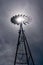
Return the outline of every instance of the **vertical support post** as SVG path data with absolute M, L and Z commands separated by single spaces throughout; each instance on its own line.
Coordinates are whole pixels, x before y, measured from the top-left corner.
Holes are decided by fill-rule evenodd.
M 24 30 L 22 29 L 23 34 L 27 45 L 30 56 L 33 63 L 33 65 L 35 65 L 33 59 L 33 57 L 32 57 L 30 49 L 27 41 L 26 37 L 24 33 Z
M 20 35 L 21 34 L 21 29 L 19 30 L 18 43 L 17 43 L 17 49 L 16 48 L 15 61 L 14 61 L 14 65 L 16 64 L 16 59 L 17 59 L 17 52 L 18 52 L 19 44 L 21 44 L 19 43 Z M 21 28 L 21 27 L 20 27 Z

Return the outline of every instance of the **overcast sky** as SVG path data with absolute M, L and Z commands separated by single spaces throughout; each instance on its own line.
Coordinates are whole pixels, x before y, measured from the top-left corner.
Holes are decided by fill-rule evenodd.
M 32 54 L 34 61 L 36 65 L 43 65 L 43 0 L 0 0 L 0 65 L 13 65 L 14 61 L 15 54 L 17 41 L 18 35 L 19 26 L 12 24 L 10 20 L 12 16 L 14 16 L 16 14 L 23 14 L 24 15 L 25 14 L 27 16 L 31 16 L 32 18 L 32 20 L 29 25 L 23 25 L 24 31 L 25 29 L 25 34 L 27 38 L 28 42 L 31 42 L 29 44 Z

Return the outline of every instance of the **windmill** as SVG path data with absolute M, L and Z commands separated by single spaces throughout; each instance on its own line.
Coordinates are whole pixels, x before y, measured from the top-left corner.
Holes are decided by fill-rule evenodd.
M 24 24 L 25 25 L 30 23 L 31 19 L 30 17 L 23 15 L 16 15 L 11 18 L 11 22 L 15 24 L 20 25 L 19 33 L 17 45 L 16 52 L 15 56 L 14 65 L 35 65 L 33 59 L 30 49 L 28 44 L 27 39 L 24 32 L 22 25 Z M 29 21 L 29 22 L 28 23 L 28 21 Z

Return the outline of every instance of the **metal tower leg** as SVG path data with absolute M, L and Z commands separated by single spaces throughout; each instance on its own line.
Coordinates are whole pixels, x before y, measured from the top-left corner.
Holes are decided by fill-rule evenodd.
M 22 31 L 26 42 L 26 46 L 27 45 L 30 56 L 30 57 L 32 61 L 33 65 L 35 65 L 33 59 L 29 46 L 25 35 L 24 32 L 23 28 Z

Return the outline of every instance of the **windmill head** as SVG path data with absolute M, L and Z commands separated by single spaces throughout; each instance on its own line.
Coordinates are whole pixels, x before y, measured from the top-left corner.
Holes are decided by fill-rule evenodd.
M 30 23 L 32 18 L 29 16 L 30 17 L 20 14 L 22 15 L 17 14 L 19 15 L 16 15 L 12 17 L 11 18 L 11 22 L 18 25 L 21 24 L 21 23 L 27 25 L 25 24 L 29 24 L 29 21 Z

